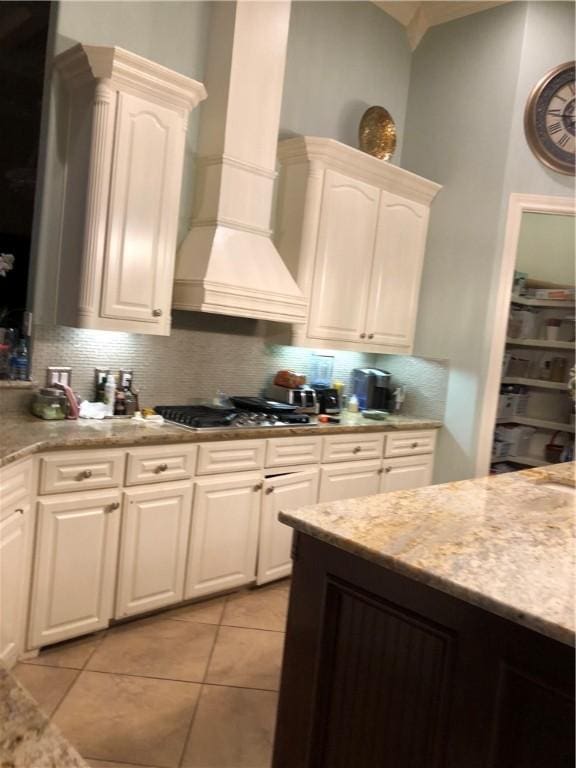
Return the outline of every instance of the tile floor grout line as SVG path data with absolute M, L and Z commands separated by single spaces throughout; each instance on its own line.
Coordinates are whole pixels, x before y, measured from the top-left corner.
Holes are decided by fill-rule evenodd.
M 208 657 L 198 695 L 190 723 L 183 744 L 182 750 L 177 764 L 178 768 L 182 768 L 182 765 L 188 744 L 192 731 L 200 703 L 209 667 L 210 666 L 220 631 L 220 626 L 218 624 L 213 643 L 210 653 Z M 223 615 L 227 598 L 225 598 L 222 614 Z
M 75 670 L 76 672 L 75 676 L 51 714 L 48 719 L 51 724 L 54 718 L 64 701 L 66 699 L 82 673 L 82 670 Z
M 222 623 L 220 626 L 243 629 L 258 631 L 270 632 L 274 632 L 279 634 L 283 634 L 287 633 L 285 629 L 281 630 L 271 629 L 260 627 L 247 626 L 235 624 Z

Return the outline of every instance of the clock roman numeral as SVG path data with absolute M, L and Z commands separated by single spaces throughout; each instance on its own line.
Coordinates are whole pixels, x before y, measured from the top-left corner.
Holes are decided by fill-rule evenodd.
M 569 85 L 570 90 L 573 95 L 575 92 L 575 84 L 574 82 L 570 82 Z
M 558 132 L 562 129 L 562 127 L 560 122 L 555 122 L 549 126 L 548 130 L 550 134 L 554 134 Z
M 562 102 L 566 102 L 568 100 L 564 98 L 557 93 L 554 96 L 554 98 L 556 98 L 562 101 Z
M 562 136 L 557 143 L 559 147 L 563 147 L 567 144 L 569 140 L 569 136 L 565 132 Z
M 548 112 L 549 115 L 552 115 L 560 117 L 562 113 L 562 110 L 560 109 L 549 109 Z

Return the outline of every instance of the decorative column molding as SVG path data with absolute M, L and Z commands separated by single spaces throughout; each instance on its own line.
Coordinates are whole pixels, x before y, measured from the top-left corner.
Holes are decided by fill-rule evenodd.
M 101 281 L 97 277 L 102 270 L 106 231 L 106 219 L 105 210 L 107 206 L 111 168 L 116 94 L 108 81 L 100 81 L 96 84 L 92 115 L 92 132 L 85 219 L 85 228 L 82 269 L 78 312 L 80 317 L 87 317 L 97 312 L 100 291 L 98 287 Z

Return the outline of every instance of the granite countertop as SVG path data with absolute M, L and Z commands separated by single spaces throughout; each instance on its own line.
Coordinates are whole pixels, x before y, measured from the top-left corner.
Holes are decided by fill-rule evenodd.
M 575 628 L 574 603 L 574 462 L 490 477 L 317 505 L 280 513 L 280 519 L 297 530 L 478 606 L 564 643 L 573 644 Z
M 0 766 L 7 768 L 87 768 L 87 764 L 66 740 L 55 726 L 51 725 L 34 700 L 0 664 Z
M 4 416 L 0 424 L 0 467 L 37 452 L 60 449 L 89 448 L 187 442 L 199 442 L 297 436 L 411 430 L 433 429 L 442 427 L 441 421 L 403 416 L 390 416 L 383 422 L 371 421 L 358 414 L 344 414 L 342 424 L 317 424 L 304 426 L 224 429 L 199 432 L 168 424 L 137 423 L 127 419 L 60 421 L 44 421 L 28 414 Z

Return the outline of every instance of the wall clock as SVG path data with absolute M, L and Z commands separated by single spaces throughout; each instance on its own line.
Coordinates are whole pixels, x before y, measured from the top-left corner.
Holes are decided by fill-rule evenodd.
M 551 70 L 536 84 L 527 101 L 524 118 L 524 126 L 528 143 L 536 157 L 547 166 L 561 173 L 574 175 L 576 154 L 575 123 L 575 62 L 571 61 L 560 65 Z

